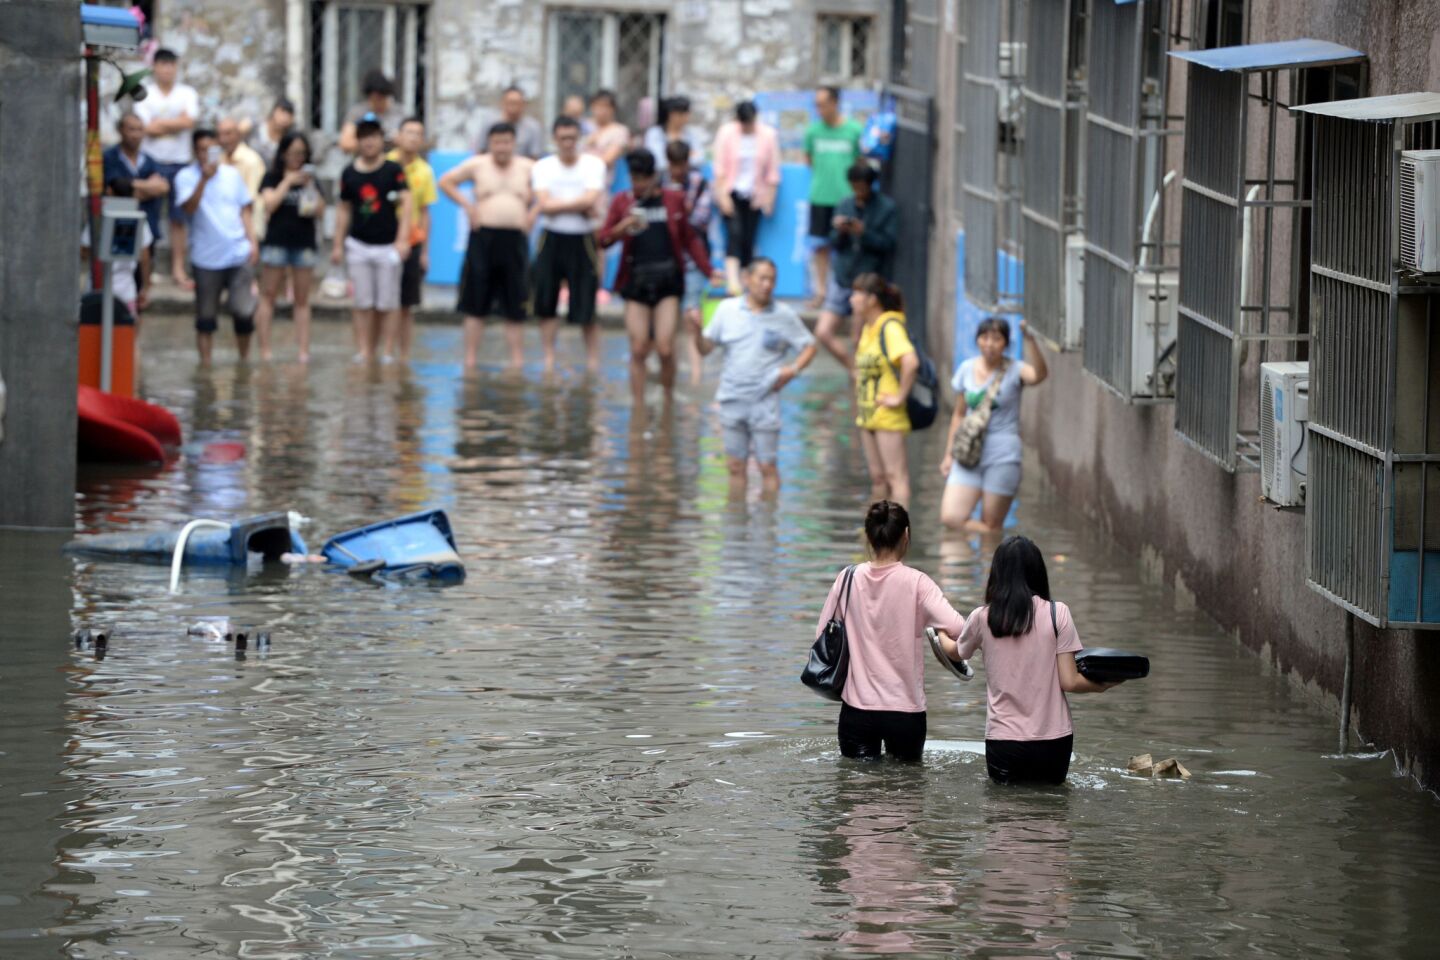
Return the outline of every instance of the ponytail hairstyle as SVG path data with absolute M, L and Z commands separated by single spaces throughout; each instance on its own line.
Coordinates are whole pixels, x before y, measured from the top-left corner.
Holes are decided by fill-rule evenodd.
M 886 280 L 877 273 L 867 272 L 856 277 L 851 288 L 874 295 L 884 311 L 904 312 L 903 296 L 898 286 Z
M 887 500 L 881 500 L 872 504 L 867 513 L 864 525 L 866 537 L 875 555 L 892 554 L 901 558 L 904 554 L 906 534 L 910 525 L 909 515 L 905 507 L 898 503 Z
M 995 550 L 986 587 L 987 623 L 993 637 L 1021 636 L 1033 628 L 1034 614 L 1033 598 L 1037 596 L 1046 601 L 1051 599 L 1048 576 L 1042 554 L 1036 544 L 1027 537 L 1017 535 L 1006 538 Z

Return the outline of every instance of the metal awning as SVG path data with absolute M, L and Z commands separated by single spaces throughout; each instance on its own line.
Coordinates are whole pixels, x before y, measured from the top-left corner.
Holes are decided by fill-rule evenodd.
M 1291 111 L 1358 121 L 1382 123 L 1400 120 L 1410 121 L 1432 119 L 1440 119 L 1440 93 L 1429 92 L 1410 93 L 1294 106 Z
M 1250 44 L 1191 51 L 1170 51 L 1169 56 L 1214 70 L 1243 73 L 1277 69 L 1321 67 L 1361 61 L 1367 57 L 1363 52 L 1326 41 L 1311 39 L 1298 39 L 1268 43 Z

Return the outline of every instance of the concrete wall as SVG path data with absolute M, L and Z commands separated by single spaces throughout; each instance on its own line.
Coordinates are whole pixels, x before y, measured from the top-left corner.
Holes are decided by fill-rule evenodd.
M 1155 575 L 1190 597 L 1231 633 L 1318 698 L 1338 709 L 1346 641 L 1346 613 L 1305 586 L 1305 518 L 1301 512 L 1281 511 L 1261 501 L 1257 474 L 1228 475 L 1182 442 L 1174 432 L 1174 405 L 1130 406 L 1115 398 L 1084 372 L 1078 352 L 1051 357 L 1052 379 L 1025 397 L 1024 430 L 1054 484 L 1068 500 L 1145 558 Z M 1363 740 L 1394 749 L 1399 762 L 1423 783 L 1440 784 L 1440 633 L 1376 630 L 1356 621 L 1352 719 Z M 1252 43 L 1309 36 L 1354 46 L 1370 54 L 1372 94 L 1440 89 L 1440 6 L 1431 2 L 1309 2 L 1274 0 L 1252 4 Z M 1178 237 L 1178 221 L 1171 221 L 1171 238 Z
M 79 7 L 63 0 L 0 0 L 0 140 L 0 195 L 3 199 L 3 217 L 0 221 L 0 375 L 7 386 L 8 400 L 0 449 L 0 526 L 72 528 L 76 439 L 77 320 L 79 299 L 78 264 L 81 219 L 80 190 L 81 147 L 78 127 L 55 119 L 74 115 L 81 87 Z

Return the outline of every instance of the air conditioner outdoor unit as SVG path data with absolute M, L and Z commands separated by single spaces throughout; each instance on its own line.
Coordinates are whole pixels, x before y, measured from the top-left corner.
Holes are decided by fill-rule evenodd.
M 1142 273 L 1135 277 L 1133 292 L 1130 396 L 1142 400 L 1174 396 L 1175 349 L 1177 330 L 1178 277 L 1174 274 L 1156 274 Z
M 1298 506 L 1304 504 L 1307 468 L 1306 425 L 1308 418 L 1309 362 L 1288 361 L 1261 363 L 1259 429 L 1261 492 L 1265 498 L 1281 506 Z
M 1064 265 L 1064 320 L 1061 336 L 1063 349 L 1072 349 L 1081 346 L 1084 323 L 1084 280 L 1085 242 L 1083 234 L 1067 235 Z
M 1422 273 L 1440 273 L 1440 150 L 1402 151 L 1400 162 L 1400 260 L 1403 268 Z

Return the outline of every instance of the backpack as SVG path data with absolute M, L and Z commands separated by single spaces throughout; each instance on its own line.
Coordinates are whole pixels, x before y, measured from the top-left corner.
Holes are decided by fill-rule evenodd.
M 939 382 L 935 366 L 921 346 L 911 341 L 919 364 L 915 382 L 907 398 L 906 407 L 912 430 L 922 430 L 931 426 L 937 418 L 939 403 Z M 880 332 L 880 346 L 885 359 L 894 367 L 885 345 L 885 331 L 891 323 L 902 322 L 892 319 L 886 321 Z

